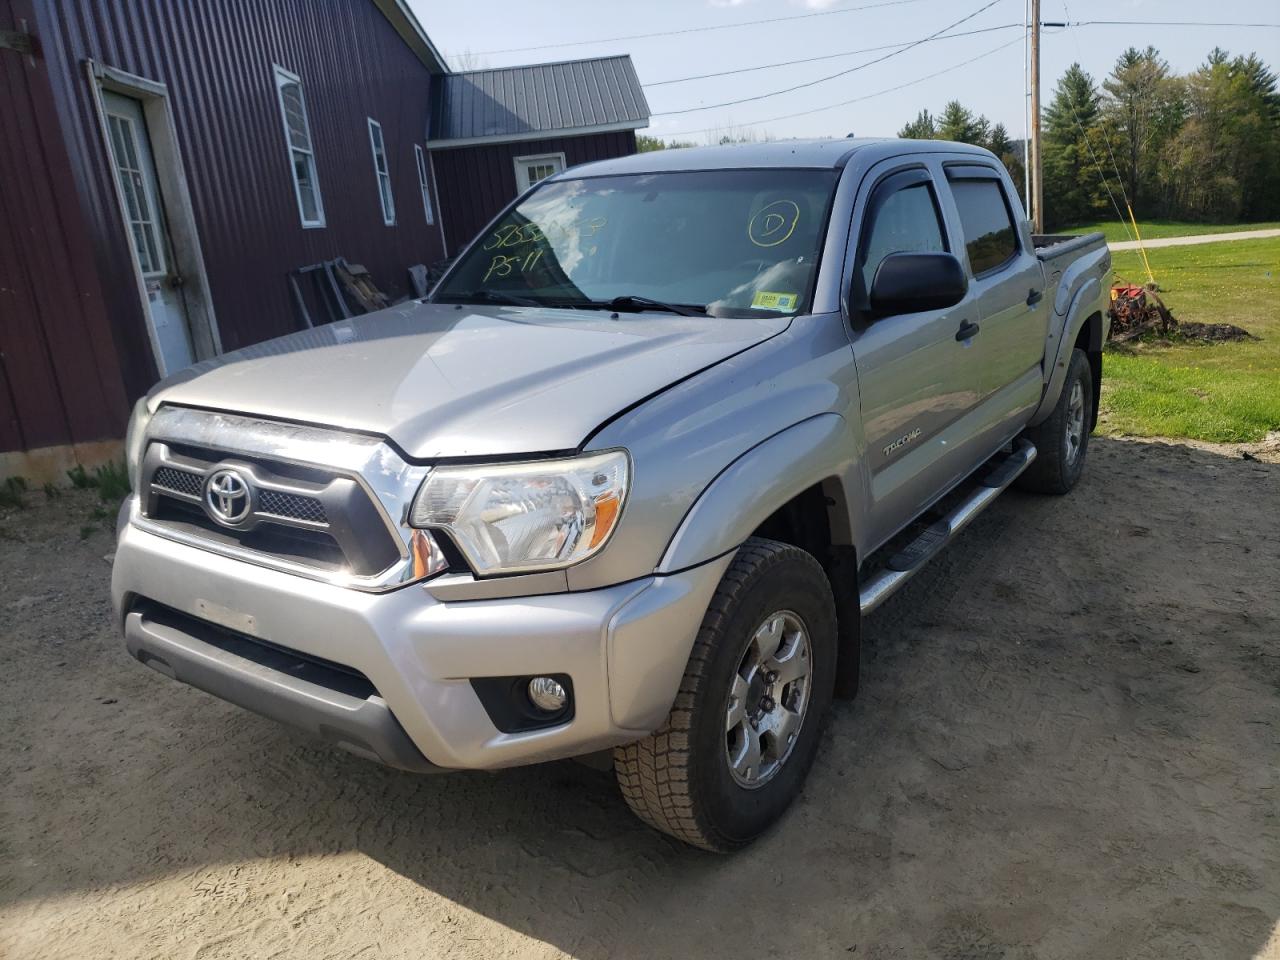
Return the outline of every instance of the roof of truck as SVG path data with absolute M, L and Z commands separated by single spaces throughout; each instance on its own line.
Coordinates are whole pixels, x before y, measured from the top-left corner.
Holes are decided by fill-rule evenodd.
M 894 156 L 918 153 L 969 153 L 989 159 L 994 156 L 982 148 L 967 144 L 933 140 L 910 140 L 894 138 L 846 138 L 839 139 L 790 140 L 705 147 L 656 150 L 576 166 L 558 176 L 569 180 L 576 177 L 675 171 L 776 168 L 842 168 L 855 153 L 872 163 Z

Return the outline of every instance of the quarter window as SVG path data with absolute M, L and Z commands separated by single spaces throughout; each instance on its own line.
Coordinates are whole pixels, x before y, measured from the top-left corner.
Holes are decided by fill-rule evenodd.
M 926 182 L 896 190 L 880 208 L 866 242 L 863 258 L 863 290 L 869 293 L 877 269 L 887 255 L 902 252 L 945 252 L 947 248 L 932 189 Z
M 415 143 L 414 147 L 417 170 L 423 202 L 425 218 L 428 225 L 433 225 L 435 221 L 429 188 L 428 168 L 424 152 L 420 145 Z
M 395 225 L 395 208 L 382 129 L 379 123 L 370 118 L 368 123 L 378 191 L 385 225 Z
M 955 179 L 950 182 L 959 214 L 971 270 L 977 276 L 997 269 L 1012 259 L 1018 251 L 1017 235 L 1003 189 L 995 179 Z
M 314 153 L 302 85 L 297 76 L 277 66 L 274 70 L 275 80 L 282 117 L 289 160 L 301 222 L 304 227 L 321 227 L 325 222 L 323 207 L 318 185 Z

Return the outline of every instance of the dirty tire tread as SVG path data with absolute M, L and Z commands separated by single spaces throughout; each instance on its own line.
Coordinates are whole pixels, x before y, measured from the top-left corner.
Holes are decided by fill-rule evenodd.
M 826 579 L 818 560 L 797 547 L 761 538 L 749 538 L 738 551 L 717 588 L 701 624 L 669 716 L 660 728 L 646 738 L 614 748 L 615 775 L 623 797 L 634 814 L 651 827 L 696 847 L 713 852 L 728 852 L 750 842 L 723 837 L 697 810 L 690 789 L 690 739 L 696 698 L 709 673 L 709 663 L 728 622 L 746 589 L 785 561 L 799 560 L 812 566 L 816 576 Z
M 1025 430 L 1023 436 L 1032 442 L 1037 451 L 1037 458 L 1014 482 L 1019 489 L 1045 494 L 1061 495 L 1070 491 L 1082 474 L 1087 456 L 1089 439 L 1089 425 L 1092 421 L 1092 375 L 1087 356 L 1081 349 L 1075 347 L 1058 400 L 1051 415 L 1041 423 Z M 1082 437 L 1082 450 L 1073 470 L 1064 461 L 1062 446 L 1062 435 L 1066 428 L 1067 409 L 1072 383 L 1079 378 L 1084 385 L 1085 417 L 1086 428 Z

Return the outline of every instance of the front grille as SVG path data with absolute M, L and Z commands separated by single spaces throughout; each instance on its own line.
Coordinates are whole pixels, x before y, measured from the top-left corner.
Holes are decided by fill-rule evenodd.
M 325 508 L 322 502 L 317 498 L 270 490 L 263 490 L 259 496 L 259 513 L 316 524 L 327 524 L 328 520 Z
M 236 546 L 283 562 L 311 567 L 327 575 L 375 576 L 391 568 L 401 557 L 401 548 L 368 490 L 351 477 L 317 465 L 279 461 L 254 455 L 181 443 L 152 442 L 143 461 L 145 499 L 141 510 L 146 517 L 180 533 L 227 546 Z M 211 517 L 203 496 L 207 477 L 223 467 L 237 471 L 254 490 L 253 510 L 245 520 L 234 526 L 223 525 Z
M 167 466 L 162 466 L 155 471 L 151 481 L 153 485 L 167 491 L 171 491 L 195 497 L 200 495 L 203 484 L 203 474 L 182 470 Z

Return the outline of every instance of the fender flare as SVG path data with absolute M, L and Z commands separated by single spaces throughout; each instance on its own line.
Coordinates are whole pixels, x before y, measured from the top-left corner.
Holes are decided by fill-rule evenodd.
M 692 504 L 669 543 L 656 572 L 665 573 L 687 569 L 736 549 L 775 511 L 804 490 L 829 477 L 846 475 L 850 462 L 846 420 L 836 413 L 822 413 L 778 432 L 742 454 L 715 477 Z
M 1072 299 L 1064 320 L 1046 387 L 1041 402 L 1028 422 L 1029 426 L 1037 425 L 1049 417 L 1056 405 L 1063 386 L 1073 350 L 1081 329 L 1093 312 L 1088 309 L 1103 296 L 1099 280 L 1091 278 L 1082 285 Z M 1100 351 L 1102 347 L 1102 332 L 1100 324 L 1095 336 L 1091 336 L 1089 350 Z

